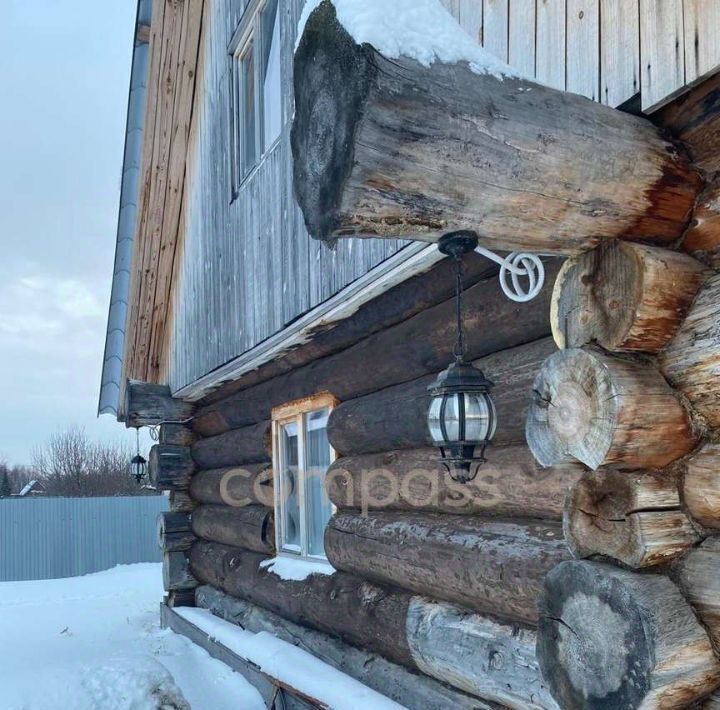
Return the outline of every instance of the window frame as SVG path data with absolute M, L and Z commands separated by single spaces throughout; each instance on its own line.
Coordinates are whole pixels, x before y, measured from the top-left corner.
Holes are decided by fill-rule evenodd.
M 305 451 L 305 429 L 306 417 L 311 413 L 325 409 L 331 412 L 339 404 L 339 400 L 329 393 L 321 393 L 313 396 L 292 401 L 274 408 L 271 415 L 272 423 L 272 443 L 274 491 L 275 531 L 276 555 L 285 557 L 321 563 L 327 561 L 326 555 L 308 554 L 308 531 L 310 527 L 308 516 Z M 300 545 L 289 545 L 284 542 L 284 522 L 285 503 L 283 494 L 282 477 L 284 469 L 284 460 L 281 433 L 282 428 L 291 423 L 296 423 L 298 430 L 298 464 L 296 477 L 298 489 L 298 502 L 300 525 Z M 330 466 L 337 458 L 337 453 L 328 442 L 330 454 Z M 331 513 L 336 513 L 336 506 L 331 503 Z
M 271 51 L 271 46 L 266 49 L 266 43 L 272 43 L 273 35 L 266 37 L 263 28 L 263 14 L 271 0 L 251 0 L 245 10 L 228 46 L 230 65 L 229 77 L 230 87 L 230 110 L 231 184 L 231 202 L 237 197 L 242 186 L 263 162 L 265 158 L 275 147 L 282 137 L 282 130 L 269 146 L 265 147 L 265 114 L 264 83 L 268 62 L 265 55 Z M 254 98 L 254 135 L 255 141 L 254 160 L 251 165 L 246 161 L 244 139 L 246 121 L 244 76 L 242 70 L 242 63 L 249 50 L 253 52 Z M 282 5 L 281 0 L 277 0 L 276 14 L 278 33 L 278 42 L 282 41 L 282 24 L 280 20 Z M 282 84 L 282 60 L 281 62 L 281 88 L 280 123 L 283 127 Z

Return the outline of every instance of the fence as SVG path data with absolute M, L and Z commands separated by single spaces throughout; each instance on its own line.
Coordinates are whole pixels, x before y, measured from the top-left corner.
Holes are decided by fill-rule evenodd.
M 118 564 L 161 561 L 161 554 L 156 537 L 156 517 L 159 512 L 168 510 L 167 496 L 143 496 L 139 497 L 86 498 L 12 498 L 0 500 L 0 581 L 9 581 L 56 578 L 75 576 L 108 569 Z

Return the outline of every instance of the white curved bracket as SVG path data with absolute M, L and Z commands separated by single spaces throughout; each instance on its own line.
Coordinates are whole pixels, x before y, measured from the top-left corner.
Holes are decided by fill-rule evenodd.
M 513 252 L 504 258 L 481 246 L 476 246 L 475 251 L 500 265 L 499 281 L 504 294 L 511 300 L 520 303 L 528 302 L 536 297 L 543 287 L 545 276 L 544 265 L 536 254 L 521 252 Z M 527 283 L 522 283 L 520 279 L 527 279 Z M 510 283 L 508 283 L 508 273 L 510 277 Z

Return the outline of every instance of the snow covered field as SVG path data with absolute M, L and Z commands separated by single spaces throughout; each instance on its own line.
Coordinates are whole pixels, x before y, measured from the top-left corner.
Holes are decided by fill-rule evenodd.
M 77 578 L 41 581 L 0 583 L 0 705 L 3 710 L 181 710 L 252 710 L 264 708 L 260 694 L 241 677 L 184 638 L 159 628 L 159 603 L 162 597 L 161 565 L 157 564 L 137 564 Z

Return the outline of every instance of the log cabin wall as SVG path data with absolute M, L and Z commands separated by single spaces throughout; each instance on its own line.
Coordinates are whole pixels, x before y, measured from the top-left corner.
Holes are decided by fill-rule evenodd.
M 516 708 L 555 708 L 535 662 L 536 601 L 546 572 L 570 556 L 563 539 L 561 521 L 566 491 L 582 477 L 583 466 L 565 463 L 543 471 L 535 464 L 524 441 L 524 421 L 531 384 L 542 361 L 555 350 L 548 319 L 552 279 L 534 302 L 515 305 L 502 295 L 494 270 L 489 274 L 470 264 L 465 298 L 469 356 L 495 381 L 501 426 L 488 463 L 474 483 L 465 488 L 452 483 L 439 467 L 436 450 L 430 449 L 426 421 L 428 381 L 451 359 L 454 299 L 442 288 L 435 303 L 358 341 L 333 355 L 199 405 L 194 409 L 193 475 L 185 485 L 195 504 L 191 527 L 198 540 L 188 553 L 192 575 L 200 584 L 198 602 L 231 619 L 238 602 L 278 617 L 275 626 L 298 624 L 385 659 L 392 666 L 395 692 L 370 676 L 363 679 L 412 707 L 463 707 L 482 702 Z M 337 509 L 324 534 L 326 554 L 337 572 L 330 576 L 315 574 L 303 581 L 284 580 L 262 564 L 274 553 L 272 475 L 268 437 L 270 412 L 275 405 L 326 390 L 342 399 L 329 418 L 328 435 L 339 457 L 328 473 L 328 492 Z M 443 262 L 415 281 L 418 294 L 430 283 L 452 285 L 452 273 Z M 403 679 L 407 670 L 423 674 L 421 699 Z M 406 284 L 385 296 L 403 300 Z M 560 261 L 547 260 L 549 275 L 557 273 Z M 387 496 L 387 485 L 398 489 L 398 497 Z

